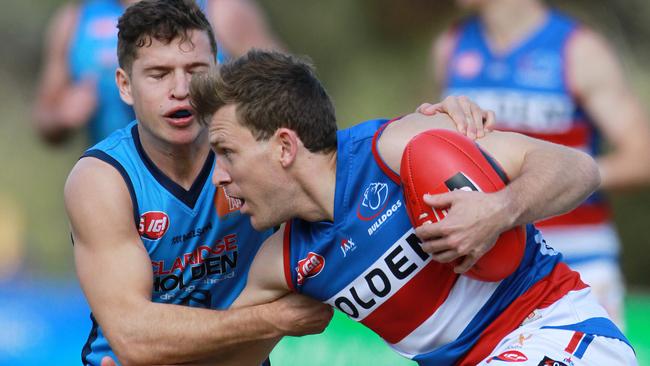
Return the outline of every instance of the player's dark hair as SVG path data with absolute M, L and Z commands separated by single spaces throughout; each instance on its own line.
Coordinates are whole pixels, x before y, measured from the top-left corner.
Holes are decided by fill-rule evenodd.
M 121 68 L 129 72 L 135 59 L 139 48 L 152 46 L 153 38 L 167 45 L 180 36 L 181 43 L 188 42 L 193 48 L 189 32 L 193 30 L 205 31 L 209 37 L 212 53 L 216 58 L 217 46 L 212 28 L 204 14 L 194 0 L 143 0 L 128 7 L 123 15 L 118 20 L 118 60 Z
M 277 129 L 285 127 L 295 131 L 307 149 L 313 152 L 330 152 L 336 150 L 336 120 L 334 107 L 325 89 L 317 78 L 311 65 L 294 56 L 274 51 L 251 50 L 247 54 L 205 74 L 194 77 L 189 91 L 198 121 L 207 126 L 213 114 L 226 105 L 236 105 L 236 112 L 240 123 L 249 129 L 257 140 L 265 140 L 271 137 Z

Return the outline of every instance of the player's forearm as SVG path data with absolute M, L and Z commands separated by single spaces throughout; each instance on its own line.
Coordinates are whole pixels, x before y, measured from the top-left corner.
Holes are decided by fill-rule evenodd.
M 597 166 L 591 157 L 579 151 L 563 147 L 558 149 L 547 150 L 537 149 L 528 153 L 521 168 L 520 174 L 503 190 L 498 193 L 505 196 L 507 204 L 506 209 L 512 219 L 511 226 L 517 226 L 566 212 L 574 208 L 598 187 L 600 181 Z
M 268 320 L 272 311 L 265 305 L 225 311 L 207 310 L 174 305 L 151 303 L 139 310 L 131 312 L 122 317 L 118 325 L 106 328 L 110 344 L 122 363 L 126 365 L 142 365 L 188 363 L 217 357 L 222 353 L 229 353 L 239 345 L 260 340 L 271 340 L 281 336 L 280 331 Z M 239 364 L 234 362 L 225 364 Z

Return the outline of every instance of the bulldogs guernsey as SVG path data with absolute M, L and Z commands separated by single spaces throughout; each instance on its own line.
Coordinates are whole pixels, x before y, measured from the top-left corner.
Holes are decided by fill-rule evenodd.
M 528 224 L 525 256 L 516 272 L 500 282 L 483 282 L 456 274 L 447 266 L 433 261 L 421 248 L 407 215 L 399 177 L 383 163 L 376 150 L 376 141 L 386 120 L 373 120 L 339 132 L 334 211 L 334 221 L 310 223 L 296 218 L 287 223 L 284 234 L 285 277 L 291 289 L 329 304 L 370 328 L 383 338 L 395 351 L 424 365 L 475 365 L 486 357 L 503 337 L 521 325 L 534 310 L 547 308 L 565 297 L 582 296 L 590 290 L 561 260 L 560 255 L 547 246 L 534 226 Z M 594 309 L 583 309 L 588 315 L 575 323 L 555 323 L 550 318 L 545 325 L 569 330 L 580 329 L 583 333 L 602 335 L 624 340 L 623 336 L 606 316 L 605 311 L 594 303 Z
M 96 143 L 108 136 L 114 131 L 127 125 L 135 118 L 132 108 L 121 100 L 115 81 L 115 71 L 118 67 L 117 50 L 117 22 L 124 10 L 124 6 L 117 0 L 88 0 L 80 4 L 76 31 L 72 37 L 68 54 L 69 62 L 69 71 L 73 81 L 78 82 L 87 78 L 95 79 L 97 86 L 97 108 L 88 125 L 88 133 L 92 144 Z
M 467 95 L 483 108 L 495 111 L 497 118 L 496 128 L 519 132 L 538 138 L 582 150 L 594 156 L 600 153 L 600 137 L 595 127 L 580 105 L 572 91 L 565 73 L 566 49 L 573 35 L 580 30 L 580 25 L 573 20 L 555 11 L 549 11 L 545 22 L 526 39 L 508 51 L 498 54 L 491 50 L 486 40 L 479 18 L 471 18 L 456 28 L 456 44 L 449 58 L 444 95 Z M 618 257 L 619 243 L 615 230 L 610 222 L 611 212 L 602 194 L 597 192 L 589 197 L 583 204 L 571 212 L 537 223 L 551 245 L 562 252 L 569 265 L 581 265 L 591 261 L 598 260 L 615 263 Z
M 230 199 L 211 183 L 211 174 L 216 156 L 211 152 L 194 185 L 187 191 L 165 176 L 149 159 L 141 146 L 136 121 L 113 133 L 106 139 L 87 151 L 83 156 L 97 158 L 115 167 L 123 177 L 129 190 L 134 208 L 133 217 L 135 226 L 150 257 L 154 276 L 152 294 L 152 302 L 179 304 L 202 308 L 223 309 L 229 307 L 244 287 L 250 265 L 261 243 L 270 235 L 271 231 L 257 232 L 251 227 L 249 218 L 239 213 L 239 203 Z M 83 364 L 99 365 L 101 357 L 113 354 L 100 328 L 92 315 L 93 328 L 82 354 Z

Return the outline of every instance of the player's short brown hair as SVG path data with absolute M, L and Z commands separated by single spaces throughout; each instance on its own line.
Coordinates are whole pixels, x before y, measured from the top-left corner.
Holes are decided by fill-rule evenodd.
M 135 59 L 139 48 L 151 46 L 153 39 L 168 44 L 180 36 L 181 43 L 187 42 L 191 43 L 189 32 L 193 30 L 205 31 L 209 38 L 212 52 L 216 59 L 217 51 L 217 46 L 211 25 L 199 7 L 194 0 L 142 0 L 128 7 L 123 15 L 118 20 L 118 61 L 121 68 L 129 72 Z
M 198 120 L 205 125 L 209 124 L 213 114 L 226 105 L 236 105 L 236 112 L 240 123 L 249 129 L 258 141 L 270 138 L 278 128 L 285 127 L 296 131 L 305 147 L 312 152 L 327 152 L 336 150 L 336 134 L 337 128 L 334 107 L 325 89 L 317 78 L 311 65 L 294 56 L 274 51 L 251 50 L 247 54 L 205 74 L 193 77 L 190 89 L 190 95 Z

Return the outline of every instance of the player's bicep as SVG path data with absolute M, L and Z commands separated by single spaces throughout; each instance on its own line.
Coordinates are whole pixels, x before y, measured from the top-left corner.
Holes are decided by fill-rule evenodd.
M 283 235 L 284 229 L 284 224 L 279 230 L 266 240 L 256 255 L 248 275 L 247 283 L 245 288 L 233 304 L 233 307 L 241 307 L 267 303 L 275 300 L 283 296 L 290 291 L 284 277 Z
M 118 172 L 113 168 L 95 158 L 84 158 L 79 161 L 71 173 L 65 186 L 65 202 L 74 241 L 74 249 L 75 265 L 80 282 L 93 311 L 104 328 L 119 320 L 125 309 L 144 301 L 150 301 L 152 285 L 152 274 L 151 263 L 137 233 L 129 194 L 125 184 Z

